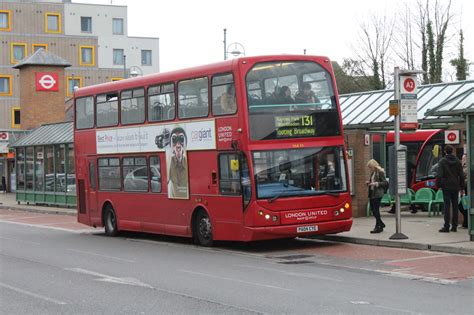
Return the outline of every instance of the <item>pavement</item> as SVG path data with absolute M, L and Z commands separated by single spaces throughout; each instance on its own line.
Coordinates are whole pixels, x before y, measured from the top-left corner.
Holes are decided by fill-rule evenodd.
M 365 217 L 355 218 L 352 226 L 351 231 L 333 235 L 318 236 L 313 238 L 335 241 L 368 245 L 443 252 L 457 254 L 474 255 L 474 241 L 470 241 L 468 230 L 458 227 L 458 232 L 440 233 L 437 231 L 443 226 L 443 216 L 428 217 L 427 212 L 419 212 L 413 215 L 408 211 L 402 211 L 401 220 L 401 232 L 409 238 L 402 240 L 391 240 L 390 238 L 396 231 L 396 226 L 395 215 L 388 213 L 389 208 L 381 208 L 382 219 L 387 226 L 381 234 L 371 234 L 369 231 L 373 229 L 376 220 L 372 217 Z M 58 214 L 76 216 L 76 209 L 51 206 L 28 204 L 24 203 L 18 204 L 13 193 L 0 193 L 0 209 L 9 209 L 52 214 Z M 459 215 L 460 219 L 463 217 Z

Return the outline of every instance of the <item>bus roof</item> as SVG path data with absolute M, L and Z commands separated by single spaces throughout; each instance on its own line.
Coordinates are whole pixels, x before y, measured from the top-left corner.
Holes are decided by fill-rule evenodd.
M 423 142 L 437 134 L 445 130 L 441 129 L 425 129 L 423 130 L 417 130 L 414 132 L 410 133 L 404 132 L 400 133 L 400 141 L 403 142 Z M 386 140 L 388 142 L 394 142 L 394 133 L 395 132 L 391 131 L 387 133 Z
M 239 62 L 246 63 L 285 60 L 306 60 L 309 58 L 317 59 L 322 65 L 327 64 L 328 68 L 331 66 L 329 58 L 322 56 L 298 55 L 268 55 L 264 56 L 242 57 L 211 64 L 177 70 L 169 72 L 150 74 L 143 76 L 116 81 L 103 83 L 80 88 L 75 91 L 74 96 L 78 97 L 109 92 L 118 91 L 135 87 L 145 86 L 152 82 L 163 83 L 170 82 L 187 78 L 191 78 L 204 75 L 208 73 L 230 72 Z

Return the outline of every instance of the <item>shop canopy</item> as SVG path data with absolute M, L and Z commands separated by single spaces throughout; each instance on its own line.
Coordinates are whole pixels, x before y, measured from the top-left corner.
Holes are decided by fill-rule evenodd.
M 418 113 L 418 121 L 426 125 L 432 125 L 456 121 L 456 118 L 451 117 L 455 113 L 461 113 L 466 110 L 470 110 L 474 111 L 473 102 L 474 80 L 468 80 L 455 82 L 425 85 L 419 86 L 417 95 L 418 99 L 417 109 Z M 390 116 L 388 108 L 389 100 L 394 99 L 394 92 L 391 88 L 390 90 L 382 90 L 340 95 L 340 101 L 344 127 L 350 129 L 392 128 L 394 116 Z

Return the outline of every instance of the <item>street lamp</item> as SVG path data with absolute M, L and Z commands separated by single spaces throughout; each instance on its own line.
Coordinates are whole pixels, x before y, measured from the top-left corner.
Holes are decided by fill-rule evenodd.
M 245 50 L 244 46 L 240 43 L 236 42 L 232 42 L 234 43 L 229 44 L 226 50 L 226 55 L 230 54 L 234 56 L 235 57 L 237 57 L 241 55 L 245 56 Z
M 237 57 L 241 55 L 245 56 L 245 49 L 243 45 L 241 43 L 235 42 L 232 43 L 227 46 L 227 30 L 228 29 L 224 28 L 224 38 L 223 42 L 224 46 L 224 60 L 225 60 L 229 59 L 227 58 L 229 53 L 233 55 L 235 57 Z M 233 48 L 231 51 L 231 46 L 233 46 Z

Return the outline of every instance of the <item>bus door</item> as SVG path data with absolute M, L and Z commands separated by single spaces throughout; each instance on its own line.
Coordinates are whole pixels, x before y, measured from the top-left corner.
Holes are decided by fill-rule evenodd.
M 242 193 L 244 192 L 245 202 L 248 202 L 250 197 L 250 179 L 246 159 L 238 153 L 219 153 L 219 189 L 220 195 L 224 198 L 220 198 L 219 213 L 219 217 L 223 220 L 227 218 L 228 222 L 238 223 L 242 224 L 243 212 L 243 208 Z
M 97 167 L 95 158 L 89 158 L 88 161 L 88 181 L 86 198 L 87 210 L 91 219 L 95 218 L 100 217 L 97 207 Z

